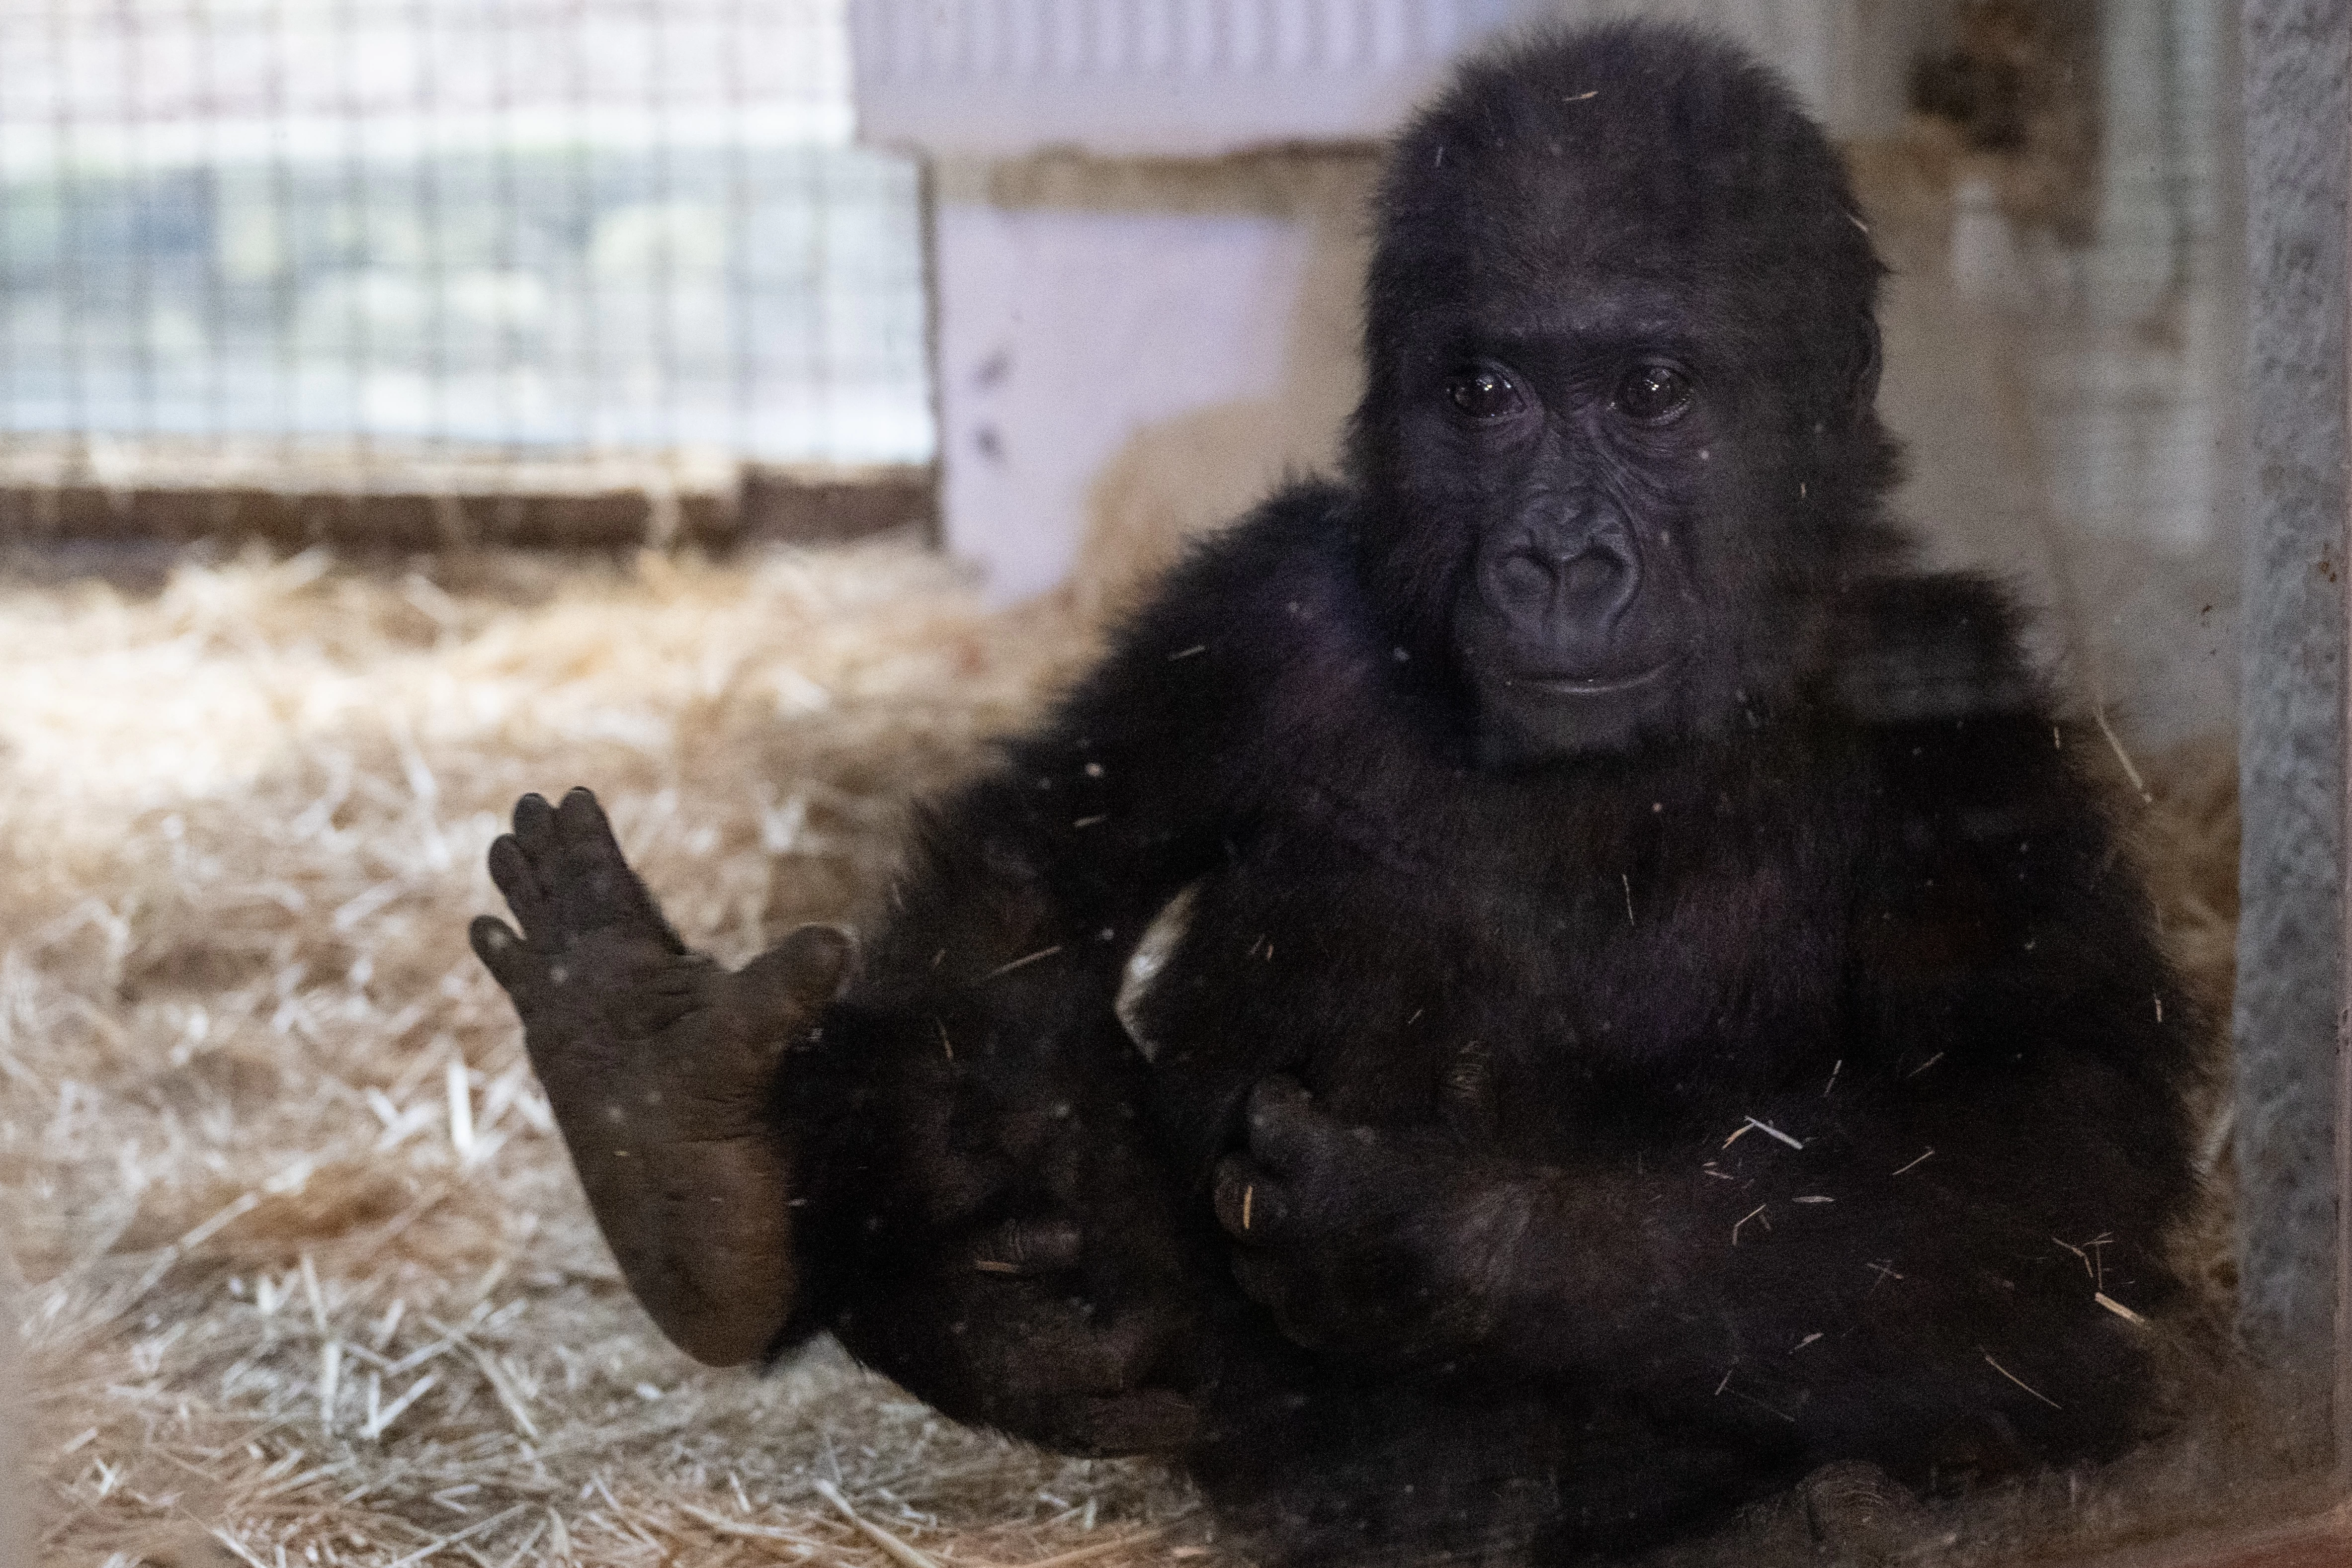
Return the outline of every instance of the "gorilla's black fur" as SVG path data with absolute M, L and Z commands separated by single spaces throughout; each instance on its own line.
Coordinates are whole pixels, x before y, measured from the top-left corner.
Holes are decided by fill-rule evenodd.
M 1836 1459 L 1864 1458 L 1922 1485 L 2109 1454 L 2145 1428 L 2143 1315 L 2179 1295 L 2161 1248 L 2193 1189 L 2185 1109 L 2200 1026 L 2152 940 L 2146 904 L 2018 649 L 2011 608 L 1981 580 L 1916 571 L 1879 515 L 1895 459 L 1875 413 L 1877 262 L 1833 152 L 1780 84 L 1727 46 L 1683 32 L 1625 25 L 1526 42 L 1475 63 L 1399 139 L 1381 193 L 1365 331 L 1367 385 L 1339 481 L 1289 487 L 1171 574 L 1087 680 L 923 824 L 888 926 L 829 1006 L 844 949 L 813 934 L 731 977 L 684 952 L 621 865 L 591 799 L 527 803 L 493 860 L 528 941 L 489 922 L 477 938 L 516 999 L 607 1234 L 664 1328 L 706 1357 L 738 1360 L 823 1329 L 949 1412 L 1079 1449 L 1176 1452 L 1267 1553 L 1297 1562 L 1523 1549 L 1548 1562 L 1654 1541 Z M 1136 944 L 1181 894 L 1173 949 L 1123 1026 L 1114 1006 Z

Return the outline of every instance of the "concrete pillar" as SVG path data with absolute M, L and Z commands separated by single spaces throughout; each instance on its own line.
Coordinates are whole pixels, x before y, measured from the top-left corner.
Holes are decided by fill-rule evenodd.
M 2246 1343 L 2281 1378 L 2296 1444 L 2315 1458 L 2328 1439 L 2331 1400 L 2339 1424 L 2352 1412 L 2337 1363 L 2345 1306 L 2344 1188 L 2347 736 L 2347 214 L 2352 163 L 2346 73 L 2352 59 L 2352 8 L 2339 0 L 2247 0 L 2243 10 L 2250 291 L 2248 364 L 2252 493 L 2243 595 L 2241 765 L 2242 909 L 2235 1019 L 2242 1332 Z

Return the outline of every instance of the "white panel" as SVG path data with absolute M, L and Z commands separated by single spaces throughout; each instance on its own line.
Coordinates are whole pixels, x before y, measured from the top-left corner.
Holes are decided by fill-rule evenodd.
M 1107 154 L 1207 155 L 1284 141 L 1362 139 L 1384 134 L 1458 50 L 1537 0 L 851 0 L 861 134 L 868 141 L 949 155 L 1009 156 L 1059 144 Z
M 1372 139 L 1387 134 L 1461 51 L 1517 21 L 1634 15 L 1677 17 L 1724 28 L 1776 64 L 1835 129 L 1855 113 L 1875 130 L 1899 92 L 1899 75 L 1915 14 L 1936 10 L 1945 0 L 1902 7 L 1864 0 L 851 0 L 860 131 L 866 140 L 945 155 L 1013 157 L 1045 146 L 1072 146 L 1105 155 L 1202 156 L 1284 142 Z
M 1051 588 L 1068 570 L 1087 523 L 1089 493 L 1103 470 L 1141 430 L 1200 408 L 1274 394 L 1306 262 L 1306 235 L 1297 225 L 1274 219 L 1003 208 L 944 199 L 938 213 L 940 444 L 947 547 L 986 566 L 991 597 L 1007 602 Z

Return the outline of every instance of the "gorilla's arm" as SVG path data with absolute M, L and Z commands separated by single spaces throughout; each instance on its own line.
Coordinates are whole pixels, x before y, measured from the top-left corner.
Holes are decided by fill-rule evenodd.
M 510 995 L 593 1208 L 633 1289 L 668 1336 L 703 1360 L 741 1362 L 824 1328 L 944 1408 L 1049 1441 L 1097 1449 L 1176 1447 L 1187 1431 L 1181 1400 L 1135 1391 L 1147 1382 L 1182 1383 L 1198 1278 L 1223 1272 L 1221 1259 L 1188 1257 L 1171 1183 L 1149 1146 L 1142 1063 L 1113 1014 L 1124 959 L 1160 906 L 1245 833 L 1250 768 L 1266 758 L 1248 739 L 1267 672 L 1291 657 L 1278 597 L 1287 578 L 1329 572 L 1301 542 L 1331 535 L 1329 493 L 1304 486 L 1276 499 L 1171 577 L 1079 688 L 919 825 L 887 926 L 842 989 L 848 947 L 838 933 L 810 927 L 733 976 L 685 947 L 625 862 L 592 795 L 575 790 L 559 809 L 528 798 L 490 866 L 523 931 L 478 920 L 475 946 Z
M 1334 1354 L 1477 1361 L 1624 1393 L 1666 1418 L 1748 1429 L 1758 1442 L 1951 1468 L 1994 1466 L 2021 1451 L 2104 1452 L 2135 1435 L 2110 1414 L 2132 1405 L 2146 1329 L 2116 1309 L 2155 1312 L 2176 1292 L 2158 1234 L 2192 1182 L 2180 1093 L 2199 1026 L 2191 1001 L 2173 993 L 2106 829 L 2036 717 L 1901 727 L 1883 732 L 1885 817 L 1862 836 L 1884 852 L 1864 870 L 1852 904 L 1845 1027 L 1838 1038 L 1791 1045 L 1773 1092 L 1697 1098 L 1643 1153 L 1514 1164 L 1440 1130 L 1344 1127 L 1286 1080 L 1262 1084 L 1251 1105 L 1249 1148 L 1220 1169 L 1216 1203 L 1244 1285 L 1296 1338 Z
M 757 1358 L 782 1328 L 796 1284 L 788 1187 L 792 1149 L 772 1104 L 781 1062 L 806 1037 L 851 963 L 850 941 L 835 928 L 805 925 L 743 969 L 730 974 L 684 945 L 627 864 L 593 793 L 575 788 L 558 807 L 530 794 L 515 809 L 512 831 L 493 842 L 488 864 L 521 931 L 487 915 L 471 923 L 474 949 L 511 998 L 524 1027 L 525 1041 L 591 1207 L 629 1286 L 668 1338 L 701 1361 L 728 1365 Z
M 1139 1386 L 1190 1385 L 1202 1286 L 1226 1273 L 1203 1217 L 1179 1218 L 1182 1188 L 1153 1143 L 1146 1066 L 1113 1012 L 1127 956 L 1164 904 L 1248 834 L 1265 682 L 1289 660 L 1283 582 L 1320 570 L 1300 541 L 1328 534 L 1328 497 L 1307 488 L 1278 498 L 1173 574 L 1092 674 L 994 768 L 927 814 L 893 897 L 891 919 L 787 1088 L 800 1155 L 793 1192 L 807 1202 L 794 1333 L 820 1326 L 948 1412 L 1074 1448 L 1172 1447 L 1181 1423 L 1167 1406 L 1122 1397 Z

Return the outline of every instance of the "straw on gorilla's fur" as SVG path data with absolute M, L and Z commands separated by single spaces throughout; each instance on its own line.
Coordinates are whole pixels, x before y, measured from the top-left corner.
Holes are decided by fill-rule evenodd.
M 152 597 L 90 585 L 0 588 L 0 1211 L 26 1280 L 41 1553 L 47 1561 L 368 1564 L 436 1563 L 884 1562 L 882 1551 L 821 1496 L 832 1482 L 865 1519 L 940 1562 L 1015 1563 L 1104 1544 L 1107 1564 L 1199 1552 L 1207 1527 L 1185 1490 L 1150 1467 L 1067 1461 L 949 1426 L 888 1386 L 821 1354 L 772 1376 L 701 1371 L 663 1345 L 618 1286 L 550 1132 L 507 1008 L 463 946 L 466 916 L 493 906 L 481 854 L 516 794 L 591 782 L 610 804 L 628 848 L 688 937 L 732 962 L 802 919 L 851 917 L 884 886 L 905 800 L 942 781 L 1090 649 L 1084 626 L 1048 609 L 988 618 L 952 570 L 914 549 L 887 546 L 714 568 L 650 557 L 621 570 L 487 557 L 362 571 L 314 556 L 184 566 Z M 2234 812 L 2226 751 L 2175 764 L 2148 829 L 2169 838 L 2154 868 L 2190 961 L 2224 985 L 2234 890 Z M 2063 1484 L 1958 1528 L 1995 1551 L 2026 1521 L 2084 1523 Z M 2210 1453 L 2170 1456 L 2158 1490 L 2191 1496 Z M 1752 1523 L 1812 1552 L 1802 1510 Z

